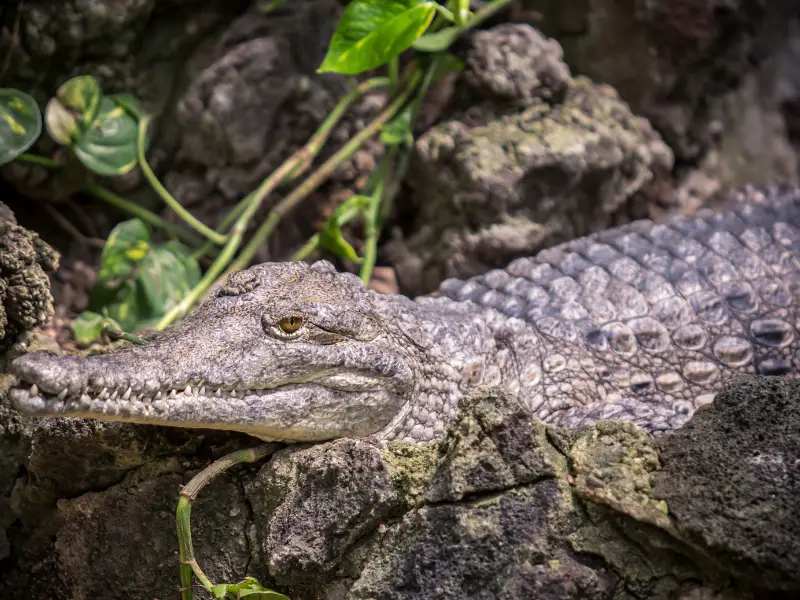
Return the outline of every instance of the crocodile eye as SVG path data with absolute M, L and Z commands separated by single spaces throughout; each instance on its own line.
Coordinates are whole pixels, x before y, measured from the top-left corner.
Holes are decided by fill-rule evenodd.
M 292 315 L 283 318 L 279 320 L 278 325 L 283 332 L 287 334 L 291 334 L 297 332 L 303 324 L 303 317 L 296 315 Z

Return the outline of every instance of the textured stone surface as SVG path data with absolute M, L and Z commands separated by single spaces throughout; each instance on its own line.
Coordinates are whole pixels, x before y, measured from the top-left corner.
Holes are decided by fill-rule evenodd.
M 614 224 L 614 214 L 628 205 L 635 194 L 653 191 L 656 179 L 666 176 L 672 166 L 672 153 L 646 120 L 636 117 L 612 89 L 581 77 L 570 79 L 557 44 L 525 25 L 501 25 L 479 35 L 467 60 L 468 69 L 454 95 L 463 112 L 425 132 L 417 141 L 413 168 L 409 172 L 408 184 L 413 188 L 415 217 L 407 240 L 392 240 L 386 247 L 387 256 L 395 266 L 402 292 L 413 295 L 433 291 L 441 280 L 451 277 L 465 278 L 503 265 L 520 256 L 530 255 L 542 248 Z M 521 79 L 517 73 L 524 68 L 529 78 Z
M 248 488 L 248 498 L 252 504 L 256 523 L 255 534 L 261 545 L 261 555 L 268 564 L 270 575 L 279 583 L 319 583 L 330 578 L 330 573 L 360 538 L 374 530 L 390 513 L 398 500 L 388 471 L 377 446 L 366 442 L 345 439 L 323 446 L 287 451 L 276 456 L 268 467 L 263 468 Z
M 58 266 L 59 255 L 35 233 L 27 230 L 17 224 L 10 210 L 0 202 L 1 209 L 0 216 L 0 355 L 9 349 L 12 345 L 25 342 L 28 332 L 37 326 L 45 324 L 53 315 L 53 300 L 51 295 L 48 274 L 55 271 Z
M 676 194 L 684 210 L 693 210 L 719 191 L 747 183 L 768 183 L 778 180 L 797 180 L 796 121 L 792 118 L 800 96 L 798 60 L 798 3 L 794 0 L 784 2 L 693 0 L 595 0 L 566 5 L 558 0 L 525 0 L 524 6 L 540 13 L 535 25 L 562 42 L 567 63 L 576 71 L 615 87 L 636 113 L 648 118 L 676 155 Z
M 243 438 L 222 435 L 115 424 L 101 424 L 69 419 L 34 421 L 21 418 L 0 404 L 0 483 L 3 487 L 0 505 L 11 509 L 1 513 L 0 525 L 5 529 L 11 551 L 0 563 L 0 594 L 5 598 L 24 598 L 33 593 L 56 598 L 95 597 L 121 598 L 140 597 L 171 597 L 179 588 L 175 523 L 175 510 L 179 487 L 211 459 L 236 448 Z M 217 480 L 207 489 L 208 495 L 195 502 L 191 522 L 200 538 L 193 540 L 196 553 L 205 557 L 221 550 L 225 558 L 205 567 L 217 578 L 242 579 L 250 558 L 245 526 L 251 515 L 236 475 Z
M 175 138 L 178 142 L 174 158 L 164 175 L 165 183 L 179 201 L 203 222 L 215 228 L 231 208 L 249 193 L 307 141 L 347 89 L 346 81 L 338 75 L 316 75 L 315 71 L 321 63 L 341 7 L 335 0 L 307 0 L 300 3 L 285 4 L 266 14 L 255 8 L 233 21 L 195 53 L 188 65 L 189 84 L 177 100 Z M 308 214 L 289 219 L 280 226 L 268 247 L 287 257 L 293 252 L 291 244 L 301 244 L 313 233 L 308 216 L 317 214 L 319 207 L 310 207 Z M 256 259 L 266 260 L 272 253 L 265 247 Z M 277 194 L 266 203 L 265 210 L 276 201 Z M 255 219 L 257 224 L 262 220 L 263 211 Z
M 395 442 L 382 450 L 365 441 L 347 440 L 282 450 L 264 466 L 237 468 L 202 491 L 192 510 L 193 540 L 199 562 L 214 581 L 236 581 L 247 573 L 299 600 L 330 598 L 369 599 L 554 598 L 751 600 L 797 589 L 797 490 L 789 464 L 774 458 L 796 456 L 800 383 L 751 378 L 733 383 L 683 431 L 654 440 L 628 424 L 605 422 L 579 431 L 546 427 L 523 410 L 516 397 L 488 389 L 463 401 L 458 421 L 442 442 L 421 447 Z M 194 447 L 177 444 L 170 429 L 119 426 L 130 431 L 115 438 L 104 432 L 78 437 L 87 455 L 50 453 L 27 463 L 28 473 L 18 484 L 34 499 L 38 485 L 46 489 L 36 518 L 26 518 L 14 504 L 16 523 L 11 529 L 12 557 L 0 562 L 0 594 L 14 600 L 39 593 L 58 599 L 101 595 L 105 598 L 170 597 L 178 583 L 173 518 L 178 485 L 224 449 L 213 445 L 227 437 L 219 433 Z M 93 445 L 109 456 L 126 456 L 130 469 L 88 480 Z M 33 445 L 68 443 L 49 427 L 38 427 L 32 434 Z M 85 479 L 90 488 L 80 490 L 66 477 L 52 476 L 59 468 Z
M 703 410 L 685 427 L 657 443 L 663 470 L 654 476 L 654 496 L 668 503 L 670 515 L 686 540 L 709 549 L 719 561 L 732 565 L 737 580 L 758 590 L 800 593 L 800 429 L 797 425 L 800 420 L 800 383 L 783 378 L 741 378 L 721 392 L 714 404 Z

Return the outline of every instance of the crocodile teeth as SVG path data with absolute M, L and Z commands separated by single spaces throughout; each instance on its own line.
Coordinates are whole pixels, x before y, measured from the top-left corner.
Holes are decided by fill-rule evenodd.
M 206 387 L 204 386 L 202 386 L 199 391 L 199 394 L 203 396 L 207 395 L 206 394 Z
M 187 385 L 185 390 L 184 391 L 185 394 L 188 395 L 192 395 L 192 389 L 190 385 Z
M 132 390 L 133 389 L 129 387 L 125 392 L 122 397 L 122 399 L 126 401 L 130 399 Z
M 105 398 L 108 392 L 107 388 L 104 387 L 100 393 L 99 394 L 99 398 L 101 399 Z
M 59 393 L 58 398 L 58 399 L 63 401 L 66 397 L 68 392 L 67 388 L 65 388 Z
M 154 400 L 158 401 L 159 400 L 160 400 L 162 396 L 162 392 L 160 391 L 158 391 L 155 396 Z
M 215 392 L 216 397 L 221 398 L 222 396 L 222 390 L 218 388 Z
M 32 386 L 31 384 L 30 390 L 29 392 L 31 396 L 38 396 L 39 391 L 37 386 L 38 385 L 34 384 Z
M 169 397 L 172 398 L 176 398 L 177 396 L 177 391 L 174 389 L 172 389 L 169 394 Z
M 118 390 L 114 390 L 111 394 L 109 398 L 109 400 L 113 401 L 116 400 L 116 399 L 119 394 Z

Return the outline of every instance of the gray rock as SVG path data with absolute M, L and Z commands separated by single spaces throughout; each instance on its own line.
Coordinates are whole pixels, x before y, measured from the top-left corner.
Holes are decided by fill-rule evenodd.
M 48 274 L 53 272 L 58 268 L 59 255 L 35 233 L 27 230 L 17 224 L 10 210 L 0 202 L 0 355 L 16 344 L 24 343 L 32 329 L 47 322 L 53 315 L 53 300 L 51 295 Z
M 649 194 L 651 201 L 672 167 L 672 153 L 646 120 L 635 116 L 612 88 L 578 77 L 571 80 L 556 43 L 544 38 L 528 25 L 503 25 L 479 34 L 467 59 L 468 69 L 454 95 L 464 106 L 464 112 L 428 130 L 417 141 L 408 183 L 415 190 L 411 201 L 415 216 L 407 239 L 397 238 L 386 244 L 385 254 L 395 267 L 402 292 L 412 295 L 429 293 L 448 277 L 465 278 L 502 266 L 520 256 L 531 255 L 545 247 L 615 224 L 616 214 Z M 537 68 L 522 79 L 519 72 Z
M 655 439 L 628 423 L 602 422 L 580 430 L 562 430 L 531 419 L 515 398 L 490 388 L 463 402 L 458 422 L 441 443 L 418 447 L 396 442 L 382 449 L 363 439 L 281 449 L 265 466 L 232 470 L 201 492 L 192 512 L 194 550 L 203 569 L 216 582 L 235 582 L 249 574 L 299 600 L 323 598 L 583 598 L 624 599 L 667 598 L 742 600 L 796 593 L 800 586 L 796 461 L 800 410 L 800 382 L 750 377 L 733 382 L 683 430 Z M 8 433 L 25 439 L 17 448 L 30 453 L 25 474 L 17 477 L 11 507 L 17 522 L 10 530 L 11 555 L 0 564 L 0 595 L 11 600 L 45 592 L 51 597 L 170 597 L 178 584 L 174 515 L 178 487 L 218 455 L 253 442 L 235 435 L 127 425 L 98 426 L 64 418 L 21 428 L 1 411 Z
M 761 592 L 800 592 L 800 426 L 800 385 L 787 379 L 742 377 L 710 406 L 699 411 L 688 425 L 657 442 L 662 468 L 654 477 L 654 496 L 665 501 L 678 530 L 691 543 L 706 548 L 721 562 L 730 565 L 736 580 Z
M 175 156 L 164 175 L 164 182 L 177 199 L 204 223 L 215 228 L 229 211 L 307 141 L 347 89 L 344 78 L 336 75 L 318 75 L 314 72 L 322 62 L 340 8 L 335 0 L 307 0 L 278 8 L 266 14 L 255 8 L 235 20 L 196 51 L 187 68 L 189 83 L 178 99 L 176 128 L 171 134 L 177 142 Z M 280 227 L 281 244 L 270 247 L 291 255 L 291 243 L 302 244 L 314 231 L 300 219 L 295 222 L 290 219 L 290 224 Z M 264 261 L 271 254 L 265 249 L 257 260 Z M 264 208 L 274 203 L 274 198 Z
M 329 572 L 341 563 L 344 556 L 360 538 L 377 528 L 397 504 L 397 495 L 379 449 L 374 445 L 357 440 L 344 439 L 323 445 L 280 453 L 248 487 L 248 496 L 253 505 L 256 524 L 255 533 L 263 542 L 263 555 L 268 562 L 270 574 L 279 583 L 305 584 L 327 580 Z

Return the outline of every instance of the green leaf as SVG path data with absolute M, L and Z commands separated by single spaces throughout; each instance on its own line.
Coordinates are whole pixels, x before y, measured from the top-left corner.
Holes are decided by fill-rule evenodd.
M 368 196 L 354 195 L 337 207 L 326 221 L 319 233 L 319 246 L 344 259 L 360 263 L 361 259 L 353 247 L 344 237 L 341 227 L 341 218 L 344 214 L 353 210 L 363 211 L 370 206 L 372 199 Z
M 177 242 L 152 248 L 140 265 L 138 282 L 141 290 L 142 299 L 146 302 L 149 314 L 156 318 L 164 315 L 181 301 L 200 280 L 200 270 L 198 264 L 184 248 Z
M 132 170 L 137 165 L 137 143 L 138 127 L 137 120 L 129 113 L 128 109 L 115 103 L 111 97 L 104 97 L 101 102 L 100 109 L 95 119 L 73 147 L 73 151 L 79 160 L 90 170 L 99 175 L 108 176 L 122 175 Z
M 79 76 L 69 80 L 61 85 L 56 93 L 56 97 L 64 107 L 75 115 L 82 129 L 86 128 L 96 117 L 101 103 L 102 93 L 101 87 L 97 79 L 91 76 Z
M 199 265 L 186 248 L 177 241 L 171 241 L 157 246 L 152 244 L 148 228 L 140 219 L 134 219 L 122 223 L 113 229 L 108 238 L 102 254 L 97 280 L 91 291 L 89 309 L 95 312 L 107 311 L 108 316 L 117 321 L 121 330 L 128 331 L 154 326 L 164 315 L 182 300 L 199 281 L 201 276 Z
M 45 121 L 48 132 L 54 141 L 62 145 L 70 146 L 78 142 L 85 131 L 96 117 L 101 103 L 102 93 L 99 83 L 93 76 L 80 76 L 69 80 L 60 86 L 55 97 L 51 98 L 45 109 Z
M 110 232 L 100 258 L 100 268 L 98 274 L 98 282 L 107 282 L 129 276 L 137 264 L 143 260 L 149 251 L 151 243 L 150 233 L 146 224 L 141 219 L 132 219 L 119 224 Z
M 262 587 L 256 579 L 252 577 L 246 577 L 243 581 L 237 584 L 219 584 L 212 587 L 212 593 L 215 598 L 228 598 L 232 600 L 236 600 L 240 598 L 248 597 L 252 600 L 290 600 L 287 596 Z
M 412 126 L 412 120 L 413 106 L 409 105 L 399 113 L 388 123 L 383 127 L 380 137 L 380 141 L 388 146 L 393 146 L 405 144 L 409 145 L 413 145 L 414 141 Z
M 425 34 L 414 41 L 412 45 L 415 50 L 432 53 L 443 52 L 449 48 L 460 36 L 466 30 L 460 27 L 448 27 L 438 31 Z
M 251 600 L 290 600 L 290 598 L 277 592 L 270 590 L 244 590 L 239 594 L 238 598 L 243 598 L 247 597 Z
M 74 320 L 72 325 L 74 337 L 76 341 L 79 345 L 88 345 L 100 337 L 103 330 L 105 318 L 103 315 L 90 311 L 84 311 Z
M 77 118 L 56 98 L 51 98 L 48 102 L 45 108 L 45 121 L 47 130 L 52 139 L 60 145 L 68 146 L 80 137 L 80 132 Z
M 431 1 L 415 0 L 352 0 L 345 10 L 332 37 L 327 54 L 317 72 L 334 72 L 344 74 L 356 74 L 380 66 L 409 48 L 428 28 L 436 12 L 436 3 Z
M 109 317 L 115 320 L 119 325 L 121 330 L 128 332 L 153 325 L 158 319 L 153 317 L 145 300 L 142 296 L 140 287 L 135 279 L 128 279 L 116 288 L 114 298 L 103 306 Z M 93 308 L 92 303 L 89 308 Z
M 0 165 L 8 163 L 24 152 L 33 145 L 41 133 L 42 127 L 42 115 L 35 100 L 30 96 L 18 90 L 3 87 L 0 91 Z
M 114 320 L 107 316 L 90 311 L 83 311 L 73 322 L 72 326 L 74 338 L 78 345 L 82 346 L 86 346 L 99 339 L 109 325 L 121 330 L 120 325 Z
M 107 96 L 109 98 L 117 105 L 125 109 L 127 113 L 137 121 L 141 120 L 145 114 L 138 99 L 134 95 L 126 93 L 122 93 L 120 94 L 115 94 Z

